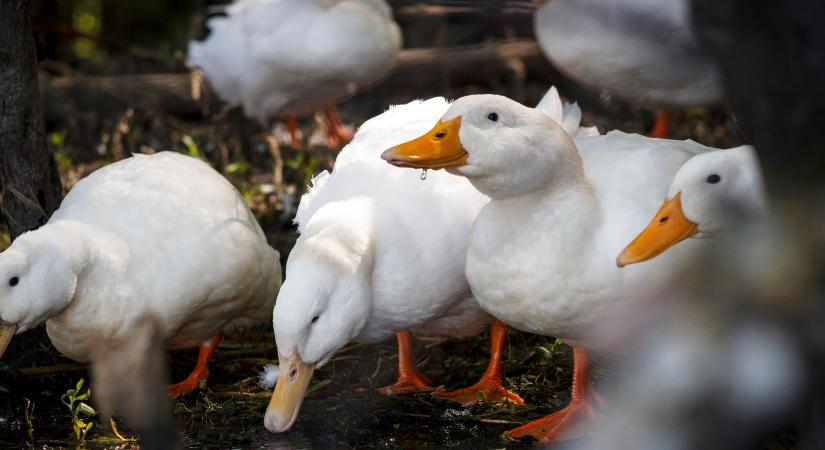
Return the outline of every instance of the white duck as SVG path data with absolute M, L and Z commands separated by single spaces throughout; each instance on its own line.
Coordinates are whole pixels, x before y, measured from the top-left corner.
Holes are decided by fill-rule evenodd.
M 685 0 L 550 0 L 534 13 L 534 29 L 543 52 L 560 71 L 583 83 L 605 89 L 626 98 L 659 106 L 693 106 L 710 104 L 722 101 L 723 91 L 720 73 L 712 58 L 700 48 L 690 25 L 689 3 Z M 668 113 L 662 110 L 658 116 L 651 135 L 655 137 L 667 137 Z
M 331 138 L 339 142 L 349 138 L 342 129 L 334 105 L 338 101 L 379 78 L 390 69 L 401 47 L 401 31 L 393 20 L 390 9 L 383 0 L 240 0 L 226 8 L 226 17 L 216 17 L 209 20 L 210 35 L 203 41 L 194 41 L 189 44 L 188 61 L 202 71 L 210 85 L 222 100 L 233 106 L 242 105 L 246 115 L 267 126 L 271 119 L 286 118 L 294 146 L 301 147 L 297 134 L 297 118 L 325 109 Z
M 442 97 L 395 107 L 365 123 L 337 159 L 332 174 L 323 173 L 313 181 L 313 189 L 302 198 L 296 219 L 301 235 L 288 260 L 286 280 L 277 301 L 273 319 L 280 360 L 280 376 L 265 418 L 266 429 L 276 432 L 286 431 L 294 423 L 313 370 L 350 341 L 377 342 L 397 334 L 399 350 L 399 382 L 379 390 L 387 394 L 434 390 L 416 368 L 408 329 L 429 335 L 458 336 L 477 333 L 492 321 L 471 295 L 464 273 L 466 249 L 472 223 L 487 198 L 474 189 L 467 180 L 445 173 L 428 174 L 424 183 L 418 173 L 394 170 L 378 159 L 384 149 L 427 131 L 450 106 Z M 441 396 L 466 404 L 476 402 L 479 390 L 490 400 L 506 399 L 518 403 L 522 400 L 502 387 L 499 359 L 506 337 L 506 327 L 496 321 L 491 326 L 491 361 L 485 374 L 476 385 Z M 542 103 L 542 107 L 559 117 L 576 133 L 580 111 L 573 105 L 563 105 L 553 89 Z
M 409 329 L 422 327 L 432 334 L 457 336 L 476 334 L 493 320 L 480 309 L 471 295 L 464 274 L 464 255 L 472 222 L 487 199 L 463 179 L 445 173 L 433 174 L 423 186 L 418 173 L 389 170 L 379 159 L 380 152 L 388 145 L 401 142 L 430 128 L 449 106 L 442 97 L 395 107 L 363 124 L 352 141 L 339 154 L 332 173 L 323 172 L 313 180 L 313 188 L 301 199 L 296 219 L 301 234 L 289 256 L 285 281 L 274 310 L 273 322 L 279 353 L 280 373 L 265 419 L 265 427 L 272 432 L 287 431 L 295 421 L 313 370 L 324 363 L 350 341 L 373 342 L 384 341 L 398 331 L 399 359 L 399 382 L 383 390 L 387 393 L 434 391 L 416 368 Z
M 667 194 L 667 199 L 644 230 L 617 257 L 617 265 L 621 267 L 653 258 L 685 239 L 693 237 L 704 237 L 729 231 L 743 220 L 759 219 L 767 214 L 768 209 L 764 185 L 757 155 L 751 146 L 744 146 L 731 149 L 699 154 L 688 160 L 676 174 Z
M 509 432 L 511 437 L 532 436 L 545 443 L 575 437 L 582 431 L 581 422 L 593 416 L 597 396 L 591 382 L 585 347 L 593 347 L 598 331 L 642 292 L 658 292 L 679 273 L 673 268 L 698 248 L 695 241 L 671 250 L 655 265 L 641 265 L 621 270 L 615 266 L 615 256 L 647 221 L 650 212 L 661 202 L 676 171 L 693 155 L 712 150 L 697 143 L 654 139 L 617 132 L 574 140 L 549 116 L 498 95 L 472 95 L 455 101 L 432 130 L 418 138 L 385 151 L 383 158 L 396 166 L 447 170 L 468 178 L 477 189 L 491 198 L 475 221 L 468 249 L 466 275 L 481 308 L 509 325 L 528 332 L 559 337 L 574 346 L 575 367 L 571 403 L 564 410 Z
M 0 315 L 3 325 L 1 349 L 5 349 L 13 334 L 23 332 L 44 323 L 51 341 L 60 352 L 77 361 L 89 361 L 90 353 L 102 343 L 115 346 L 128 336 L 132 323 L 148 311 L 160 318 L 169 349 L 201 347 L 197 366 L 185 381 L 169 387 L 174 395 L 189 392 L 208 377 L 208 361 L 223 332 L 237 327 L 266 322 L 281 284 L 279 254 L 267 244 L 264 234 L 236 188 L 201 160 L 164 151 L 151 156 L 137 155 L 99 169 L 75 185 L 46 225 L 18 237 L 0 256 Z

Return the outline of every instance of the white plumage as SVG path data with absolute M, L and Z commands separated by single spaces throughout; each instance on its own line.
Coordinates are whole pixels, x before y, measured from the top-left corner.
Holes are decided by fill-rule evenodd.
M 163 152 L 151 156 L 137 155 L 99 169 L 75 185 L 47 225 L 18 237 L 0 257 L 0 318 L 17 326 L 20 332 L 45 322 L 54 347 L 74 360 L 86 361 L 91 351 L 102 342 L 114 345 L 128 336 L 130 325 L 148 310 L 159 318 L 169 348 L 195 347 L 219 333 L 237 326 L 267 322 L 282 280 L 278 253 L 267 244 L 265 236 L 238 191 L 203 161 L 175 153 Z M 6 282 L 14 276 L 20 279 L 15 287 Z
M 301 317 L 309 321 L 319 301 L 304 298 L 308 283 L 319 283 L 308 278 L 335 257 L 330 249 L 358 245 L 357 251 L 365 254 L 358 261 L 368 261 L 354 270 L 366 270 L 367 284 L 357 296 L 369 303 L 366 314 L 348 337 L 359 341 L 373 342 L 387 339 L 399 330 L 421 327 L 436 335 L 464 335 L 479 332 L 490 319 L 477 311 L 464 276 L 464 263 L 468 237 L 473 221 L 487 199 L 462 178 L 439 171 L 427 172 L 423 181 L 421 172 L 395 170 L 381 160 L 381 153 L 388 148 L 417 136 L 433 126 L 450 106 L 442 97 L 394 107 L 363 124 L 351 143 L 340 152 L 332 173 L 323 172 L 313 180 L 313 187 L 302 197 L 295 220 L 301 233 L 287 265 L 287 277 L 275 311 L 275 328 L 280 353 L 289 353 L 299 341 L 297 332 L 304 331 Z M 598 133 L 592 128 L 579 128 L 580 111 L 576 105 L 563 105 L 554 87 L 539 106 L 575 134 L 592 135 Z M 322 362 L 347 342 L 341 341 L 310 358 Z M 335 317 L 336 326 L 346 319 Z M 301 351 L 305 359 L 311 355 Z
M 287 264 L 287 281 L 275 309 L 274 322 L 280 353 L 290 353 L 302 341 L 297 339 L 317 308 L 335 310 L 335 296 L 329 299 L 306 298 L 310 287 L 321 283 L 315 276 L 333 264 L 353 263 L 342 277 L 361 271 L 367 282 L 353 296 L 366 307 L 341 312 L 345 316 L 323 313 L 313 329 L 319 335 L 325 327 L 341 327 L 344 323 L 357 322 L 347 334 L 315 351 L 302 349 L 301 356 L 322 363 L 351 339 L 369 342 L 385 340 L 400 330 L 417 327 L 449 315 L 454 308 L 466 314 L 466 320 L 457 321 L 458 328 L 432 331 L 446 335 L 475 333 L 490 321 L 478 308 L 463 308 L 463 302 L 474 304 L 463 271 L 467 237 L 473 220 L 486 199 L 465 180 L 446 173 L 428 173 L 426 182 L 421 182 L 419 173 L 396 171 L 381 161 L 380 154 L 386 147 L 414 136 L 431 126 L 449 105 L 442 97 L 395 107 L 363 124 L 351 143 L 342 150 L 331 174 L 325 172 L 315 178 L 313 188 L 301 199 L 296 218 L 301 234 Z M 338 283 L 334 275 L 330 283 Z
M 381 0 L 240 0 L 226 9 L 227 16 L 209 20 L 210 35 L 203 41 L 189 43 L 188 61 L 203 71 L 209 83 L 222 100 L 232 105 L 242 105 L 246 114 L 266 126 L 271 119 L 289 116 L 306 116 L 330 105 L 383 75 L 393 64 L 401 45 L 401 34 L 388 6 Z
M 509 435 L 515 439 L 530 435 L 545 444 L 580 436 L 584 429 L 580 422 L 593 419 L 599 400 L 592 387 L 586 350 L 607 349 L 606 331 L 626 324 L 616 323 L 635 302 L 665 296 L 668 286 L 680 279 L 680 268 L 699 247 L 698 240 L 688 241 L 658 258 L 655 264 L 642 264 L 622 269 L 616 266 L 616 256 L 649 219 L 665 197 L 675 174 L 689 158 L 715 150 L 694 142 L 646 138 L 614 131 L 604 135 L 573 139 L 561 123 L 504 97 L 493 95 L 473 95 L 456 100 L 428 133 L 390 149 L 382 156 L 389 162 L 404 167 L 444 168 L 467 178 L 480 192 L 491 197 L 474 222 L 467 253 L 466 276 L 479 305 L 491 315 L 516 328 L 538 334 L 558 337 L 574 345 L 574 379 L 570 404 L 560 412 L 510 431 Z
M 666 196 L 669 185 L 678 169 L 695 154 L 715 150 L 695 142 L 657 139 L 612 130 L 605 135 L 576 139 L 572 150 L 580 155 L 584 177 L 572 186 L 547 187 L 518 199 L 505 199 L 491 204 L 481 212 L 473 231 L 468 257 L 468 276 L 482 306 L 494 316 L 517 328 L 530 332 L 558 337 L 569 343 L 598 348 L 602 327 L 609 326 L 609 320 L 635 300 L 633 294 L 653 292 L 673 279 L 676 267 L 700 245 L 694 241 L 671 251 L 656 268 L 616 267 L 615 258 L 646 224 Z
M 274 432 L 286 431 L 294 422 L 313 368 L 324 363 L 349 341 L 374 342 L 388 339 L 398 332 L 410 329 L 426 334 L 442 336 L 459 336 L 477 333 L 493 320 L 478 305 L 471 293 L 464 273 L 468 240 L 474 219 L 487 200 L 466 179 L 442 172 L 429 172 L 423 181 L 421 172 L 395 170 L 380 159 L 384 150 L 419 135 L 433 126 L 450 106 L 442 97 L 395 107 L 364 123 L 349 145 L 342 150 L 331 174 L 325 172 L 314 179 L 312 189 L 302 198 L 296 218 L 301 234 L 289 257 L 284 284 L 275 307 L 273 322 L 282 371 L 265 418 L 266 428 Z M 580 116 L 577 106 L 563 106 L 554 89 L 543 104 L 563 122 L 562 112 Z M 572 133 L 578 132 L 578 119 L 566 121 Z

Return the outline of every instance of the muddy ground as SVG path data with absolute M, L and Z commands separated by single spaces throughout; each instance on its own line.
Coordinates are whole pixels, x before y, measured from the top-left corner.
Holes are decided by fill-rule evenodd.
M 257 384 L 262 365 L 271 362 L 277 354 L 271 332 L 261 331 L 245 333 L 225 340 L 216 353 L 211 378 L 206 389 L 176 401 L 174 416 L 184 448 L 481 448 L 520 447 L 521 443 L 504 441 L 500 436 L 506 430 L 560 408 L 568 399 L 570 356 L 568 348 L 553 339 L 511 332 L 504 362 L 507 387 L 521 394 L 528 406 L 514 408 L 484 402 L 470 409 L 426 394 L 386 398 L 374 389 L 393 382 L 397 363 L 393 345 L 351 345 L 343 350 L 325 366 L 316 372 L 297 423 L 289 433 L 271 436 L 262 426 L 263 415 L 270 393 Z M 0 387 L 8 391 L 0 405 L 0 447 L 66 448 L 82 447 L 73 434 L 71 416 L 59 397 L 87 375 L 83 366 L 50 354 L 49 365 L 23 369 L 19 372 L 4 370 Z M 485 370 L 487 344 L 485 336 L 467 339 L 421 343 L 419 362 L 422 369 L 448 388 L 462 387 L 475 381 Z M 86 437 L 85 449 L 134 448 L 134 443 L 117 441 L 106 425 L 96 424 Z M 182 378 L 194 363 L 195 352 L 181 352 L 170 357 L 174 379 Z M 128 437 L 128 428 L 120 432 Z

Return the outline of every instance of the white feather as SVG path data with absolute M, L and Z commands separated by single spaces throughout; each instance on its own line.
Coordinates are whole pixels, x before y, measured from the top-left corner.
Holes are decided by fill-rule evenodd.
M 597 127 L 584 127 L 580 126 L 582 114 L 580 107 L 576 103 L 572 103 L 563 102 L 556 87 L 552 85 L 546 94 L 545 94 L 536 107 L 536 109 L 545 112 L 555 121 L 572 137 L 580 137 L 595 136 L 599 134 Z
M 278 365 L 274 364 L 265 365 L 261 374 L 258 382 L 259 386 L 265 390 L 271 390 L 275 385 L 277 381 L 280 371 Z

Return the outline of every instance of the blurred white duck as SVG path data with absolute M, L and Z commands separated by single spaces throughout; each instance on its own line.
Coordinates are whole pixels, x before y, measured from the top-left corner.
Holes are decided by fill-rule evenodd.
M 683 0 L 550 0 L 535 12 L 534 26 L 538 41 L 544 53 L 560 71 L 583 83 L 605 89 L 626 98 L 659 106 L 693 106 L 711 104 L 722 100 L 723 92 L 720 73 L 715 63 L 699 46 L 690 25 L 689 3 Z M 651 133 L 652 137 L 667 137 L 668 112 L 661 111 Z
M 676 266 L 697 249 L 697 242 L 687 243 L 669 252 L 655 265 L 641 265 L 621 270 L 615 266 L 615 256 L 647 221 L 650 213 L 663 199 L 676 172 L 692 155 L 714 150 L 691 141 L 662 140 L 616 132 L 573 140 L 551 117 L 498 95 L 473 95 L 456 100 L 433 129 L 418 138 L 385 151 L 383 158 L 396 166 L 448 170 L 468 178 L 477 189 L 491 198 L 475 221 L 468 249 L 466 275 L 481 308 L 509 325 L 533 333 L 556 336 L 574 346 L 574 377 L 571 402 L 564 410 L 509 432 L 515 438 L 529 435 L 545 443 L 576 437 L 587 428 L 580 426 L 595 415 L 594 403 L 598 398 L 590 379 L 586 346 L 593 350 L 601 327 L 609 326 L 609 320 L 642 294 L 657 293 L 678 274 Z
M 647 226 L 618 256 L 617 265 L 621 267 L 653 258 L 685 239 L 693 237 L 703 237 L 730 230 L 743 220 L 757 219 L 766 215 L 768 209 L 765 190 L 758 159 L 754 149 L 748 145 L 736 148 L 700 154 L 688 160 L 676 174 L 669 189 L 666 200 Z
M 339 143 L 349 138 L 341 126 L 335 107 L 336 102 L 379 78 L 390 69 L 401 47 L 401 33 L 391 14 L 391 10 L 383 0 L 240 0 L 226 8 L 226 17 L 216 17 L 209 20 L 210 35 L 203 41 L 189 43 L 188 61 L 203 72 L 210 85 L 222 100 L 233 106 L 242 105 L 246 115 L 267 126 L 272 119 L 285 118 L 295 147 L 301 146 L 297 133 L 297 119 L 324 109 L 329 127 L 329 138 Z
M 427 379 L 416 369 L 409 330 L 442 337 L 476 334 L 493 320 L 476 305 L 463 272 L 471 224 L 487 199 L 465 179 L 444 173 L 427 174 L 425 183 L 418 173 L 394 170 L 378 158 L 387 147 L 421 134 L 432 126 L 450 106 L 442 97 L 395 107 L 365 123 L 337 159 L 332 174 L 323 173 L 314 181 L 312 190 L 302 198 L 296 219 L 301 235 L 288 260 L 286 281 L 279 295 L 273 318 L 280 359 L 280 375 L 264 422 L 269 431 L 284 432 L 294 423 L 313 369 L 325 362 L 349 341 L 378 342 L 397 333 L 399 352 L 399 382 L 379 390 L 388 394 L 432 391 Z M 521 398 L 503 388 L 499 362 L 508 327 L 496 321 L 491 324 L 491 355 L 489 367 L 478 384 L 440 396 L 466 404 L 476 402 L 480 391 L 489 399 L 522 403 Z M 573 105 L 563 105 L 553 89 L 541 105 L 561 118 L 564 113 L 571 132 L 577 132 L 580 111 Z
M 158 317 L 169 349 L 201 347 L 197 366 L 185 381 L 169 387 L 173 394 L 182 394 L 196 389 L 200 381 L 208 378 L 208 360 L 226 330 L 267 321 L 282 280 L 278 253 L 267 244 L 264 234 L 238 191 L 202 160 L 164 151 L 151 156 L 137 155 L 98 170 L 76 184 L 46 225 L 18 237 L 0 256 L 0 317 L 3 327 L 0 349 L 5 349 L 14 332 L 21 333 L 45 322 L 49 338 L 60 352 L 73 359 L 85 362 L 101 343 L 116 346 L 126 339 L 134 321 L 149 311 Z

